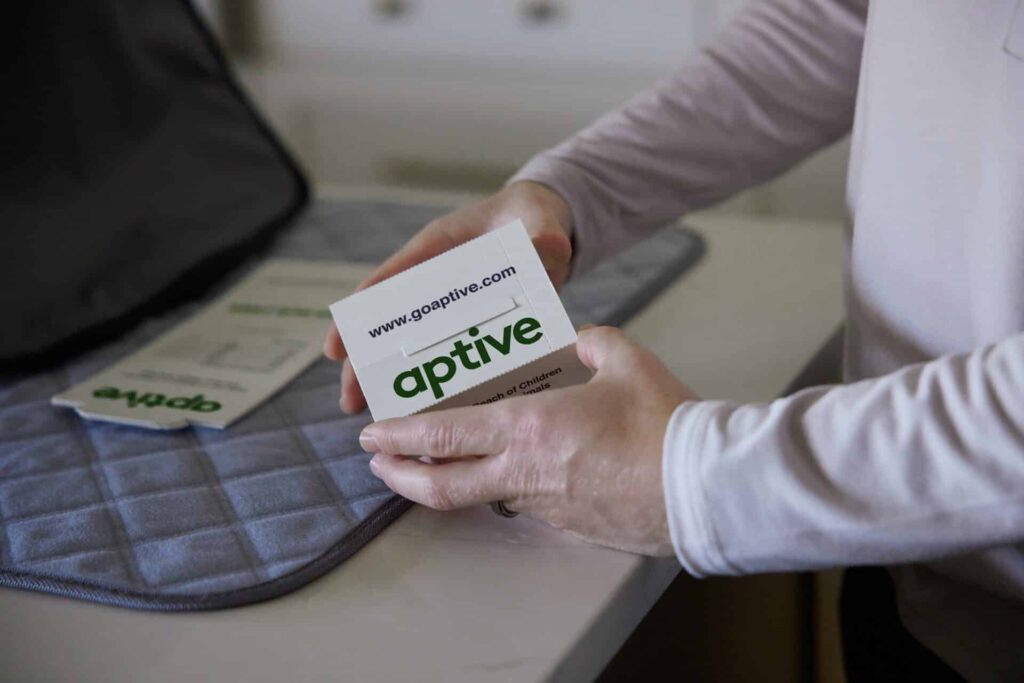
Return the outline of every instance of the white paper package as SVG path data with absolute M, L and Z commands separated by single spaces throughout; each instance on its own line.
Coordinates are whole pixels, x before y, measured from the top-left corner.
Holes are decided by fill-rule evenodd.
M 341 292 L 351 292 L 371 272 L 367 265 L 342 262 L 272 259 L 261 265 L 227 292 L 138 351 L 80 383 L 52 397 L 53 405 L 74 407 L 82 417 L 157 429 L 176 429 L 194 425 L 223 428 L 255 408 L 320 357 L 322 339 L 330 317 L 327 306 Z
M 375 420 L 412 414 L 430 408 L 477 404 L 585 382 L 592 373 L 578 361 L 575 348 L 576 333 L 521 221 L 515 221 L 331 305 L 331 312 Z

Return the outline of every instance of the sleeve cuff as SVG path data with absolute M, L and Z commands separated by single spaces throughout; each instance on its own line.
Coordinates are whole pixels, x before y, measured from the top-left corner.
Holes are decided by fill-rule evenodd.
M 670 533 L 675 553 L 686 571 L 697 578 L 712 575 L 733 575 L 741 573 L 725 559 L 711 518 L 702 473 L 702 463 L 709 457 L 714 458 L 714 453 L 707 453 L 705 436 L 715 412 L 714 402 L 689 402 L 679 406 L 670 418 L 663 443 L 663 486 Z

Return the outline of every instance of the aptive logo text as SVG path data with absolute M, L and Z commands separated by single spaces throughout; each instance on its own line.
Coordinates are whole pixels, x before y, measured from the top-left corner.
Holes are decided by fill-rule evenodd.
M 130 408 L 144 407 L 149 408 L 162 406 L 167 408 L 205 413 L 215 412 L 220 410 L 222 406 L 219 402 L 207 399 L 201 393 L 190 397 L 184 396 L 168 398 L 164 394 L 131 390 L 122 390 L 115 387 L 104 387 L 93 391 L 94 398 L 113 400 L 124 400 Z
M 471 327 L 467 332 L 472 339 L 468 343 L 462 339 L 456 339 L 452 349 L 448 354 L 438 356 L 417 367 L 399 373 L 394 379 L 393 388 L 395 395 L 404 398 L 412 398 L 429 389 L 437 400 L 444 396 L 443 384 L 453 379 L 460 369 L 475 370 L 493 361 L 492 353 L 505 357 L 512 352 L 513 342 L 523 345 L 532 345 L 543 337 L 540 321 L 531 317 L 526 317 L 504 327 L 499 339 L 490 334 L 480 337 L 478 327 Z

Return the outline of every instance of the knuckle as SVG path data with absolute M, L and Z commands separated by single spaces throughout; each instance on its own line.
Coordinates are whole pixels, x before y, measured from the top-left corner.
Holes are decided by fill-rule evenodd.
M 537 469 L 521 462 L 518 463 L 507 472 L 507 479 L 517 493 L 521 496 L 526 496 L 535 495 L 542 492 L 545 487 L 546 482 Z
M 452 453 L 456 449 L 458 442 L 457 432 L 454 426 L 449 422 L 445 422 L 428 428 L 424 436 L 424 440 L 430 454 L 443 454 Z
M 549 411 L 544 409 L 531 407 L 530 409 L 522 411 L 517 417 L 517 427 L 515 434 L 528 442 L 533 442 L 538 439 L 543 439 L 550 425 L 550 415 Z
M 665 367 L 654 353 L 642 348 L 635 348 L 632 353 L 632 360 L 640 372 L 650 375 L 656 375 L 660 376 L 671 375 L 671 372 Z
M 578 335 L 579 339 L 585 344 L 591 345 L 592 344 L 599 343 L 604 339 L 608 328 L 604 326 L 591 326 L 584 329 L 579 330 Z
M 394 430 L 388 429 L 380 429 L 375 435 L 380 450 L 385 453 L 396 454 L 400 454 L 400 450 L 398 444 L 399 440 Z
M 436 481 L 431 479 L 424 485 L 423 500 L 424 504 L 436 510 L 446 511 L 454 509 L 454 503 L 451 495 L 445 486 Z
M 603 339 L 609 341 L 616 341 L 625 337 L 624 333 L 620 328 L 609 326 L 600 326 L 592 329 L 592 333 L 599 336 Z

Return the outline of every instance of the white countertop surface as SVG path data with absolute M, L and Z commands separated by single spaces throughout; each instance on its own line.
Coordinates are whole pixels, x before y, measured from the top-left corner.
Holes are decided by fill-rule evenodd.
M 679 570 L 676 560 L 654 560 L 587 545 L 526 518 L 501 519 L 485 508 L 441 514 L 418 507 L 403 516 L 346 563 L 297 592 L 263 604 L 218 612 L 183 614 L 144 613 L 42 595 L 0 589 L 0 681 L 181 681 L 185 680 L 304 681 L 498 681 L 587 680 L 597 675 Z M 705 398 L 768 399 L 782 390 L 841 321 L 841 227 L 838 223 L 739 218 L 704 215 L 686 221 L 708 240 L 708 255 L 626 326 L 632 336 L 655 350 L 681 378 Z

